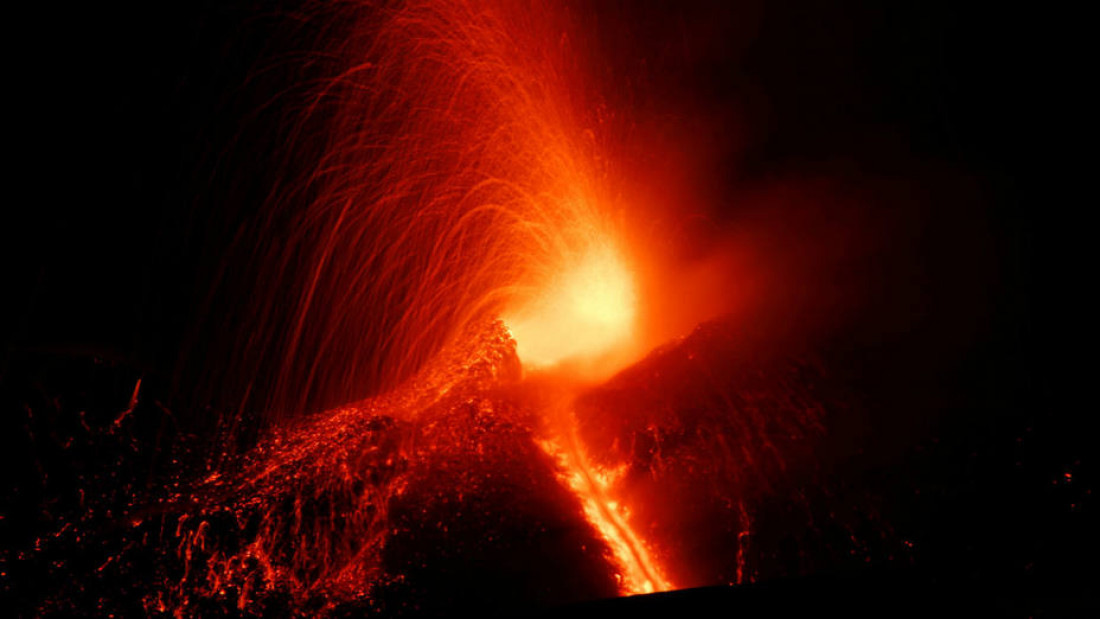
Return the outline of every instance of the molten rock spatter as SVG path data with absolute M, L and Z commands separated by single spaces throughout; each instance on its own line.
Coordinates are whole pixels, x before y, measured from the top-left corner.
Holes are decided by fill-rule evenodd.
M 178 532 L 182 578 L 149 604 L 154 607 L 165 600 L 183 614 L 234 611 L 257 615 L 288 606 L 297 612 L 376 611 L 391 615 L 443 611 L 461 607 L 504 610 L 616 595 L 616 584 L 608 547 L 585 520 L 579 501 L 557 482 L 554 463 L 536 446 L 534 413 L 498 388 L 520 376 L 514 342 L 499 320 L 446 348 L 411 381 L 394 392 L 315 416 L 296 426 L 275 430 L 231 469 L 212 474 L 200 489 L 198 508 L 179 519 Z

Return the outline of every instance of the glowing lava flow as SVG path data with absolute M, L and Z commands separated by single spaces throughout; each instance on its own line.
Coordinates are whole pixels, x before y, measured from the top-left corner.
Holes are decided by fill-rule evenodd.
M 609 545 L 620 570 L 620 591 L 625 596 L 672 590 L 674 586 L 664 575 L 664 571 L 652 555 L 644 542 L 629 523 L 629 508 L 613 498 L 613 485 L 622 472 L 622 468 L 609 471 L 603 470 L 591 463 L 577 434 L 575 415 L 571 406 L 560 404 L 550 416 L 551 436 L 538 441 L 539 446 L 556 461 L 560 468 L 559 477 L 582 503 L 587 520 L 593 525 Z

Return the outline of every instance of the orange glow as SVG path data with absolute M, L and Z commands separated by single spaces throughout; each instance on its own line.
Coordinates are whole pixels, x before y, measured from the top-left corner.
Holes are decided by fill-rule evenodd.
M 633 274 L 612 246 L 608 244 L 590 249 L 577 264 L 567 266 L 559 276 L 518 315 L 506 321 L 517 343 L 518 353 L 525 366 L 536 368 L 552 366 L 564 360 L 574 360 L 600 355 L 629 341 L 634 329 L 636 298 Z

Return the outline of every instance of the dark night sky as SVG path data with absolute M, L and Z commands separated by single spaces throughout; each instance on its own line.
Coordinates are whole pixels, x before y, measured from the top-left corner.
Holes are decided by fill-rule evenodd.
M 951 3 L 851 1 L 677 7 L 677 3 L 601 3 L 600 18 L 614 23 L 627 11 L 636 27 L 629 36 L 651 42 L 654 91 L 665 81 L 686 89 L 693 104 L 712 109 L 730 105 L 752 120 L 747 148 L 716 164 L 718 178 L 764 178 L 791 170 L 854 170 L 901 180 L 916 175 L 914 161 L 929 161 L 977 181 L 981 200 L 946 205 L 961 218 L 986 222 L 992 242 L 984 256 L 935 249 L 958 241 L 950 230 L 932 227 L 925 275 L 952 271 L 951 260 L 991 259 L 996 265 L 986 336 L 961 364 L 986 368 L 994 378 L 950 392 L 954 402 L 980 402 L 950 427 L 963 447 L 1009 439 L 1024 426 L 1046 432 L 1022 476 L 996 469 L 965 473 L 941 510 L 970 509 L 1020 483 L 1036 483 L 1086 455 L 1087 406 L 1081 401 L 1091 370 L 1068 349 L 1089 349 L 1093 327 L 1082 290 L 1095 278 L 1085 275 L 1085 214 L 1093 200 L 1075 190 L 1086 169 L 1076 144 L 1089 142 L 1083 95 L 1088 78 L 1067 16 L 1034 15 L 1006 4 L 960 8 Z M 9 57 L 7 98 L 18 110 L 7 118 L 17 160 L 9 169 L 4 232 L 4 374 L 30 350 L 110 358 L 154 375 L 169 376 L 232 233 L 261 200 L 272 174 L 260 158 L 278 141 L 283 109 L 261 106 L 284 85 L 309 76 L 310 69 L 283 64 L 263 74 L 255 70 L 308 37 L 308 27 L 250 2 L 164 2 L 40 9 L 5 20 L 19 47 Z M 1049 502 L 992 527 L 979 552 L 1006 534 L 1072 565 L 1074 540 L 1048 530 L 1061 525 L 1058 500 L 1035 490 L 996 508 L 1032 500 Z M 977 529 L 994 508 L 971 516 Z M 928 294 L 951 290 L 933 283 Z M 693 33 L 709 29 L 701 44 Z

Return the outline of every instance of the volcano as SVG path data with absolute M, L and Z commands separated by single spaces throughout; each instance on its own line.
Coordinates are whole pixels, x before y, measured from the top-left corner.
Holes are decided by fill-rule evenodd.
M 65 6 L 11 21 L 35 33 L 13 71 L 18 166 L 14 185 L 35 200 L 8 208 L 5 272 L 0 434 L 16 440 L 0 453 L 0 608 L 15 616 L 558 616 L 857 613 L 1083 614 L 1095 606 L 1095 456 L 1074 389 L 1091 384 L 1085 367 L 1050 342 L 1080 342 L 1089 322 L 1070 320 L 1080 282 L 1067 218 L 1054 207 L 1073 170 L 1061 169 L 1032 196 L 1024 188 L 1063 152 L 1040 140 L 1065 113 L 1063 58 L 1037 63 L 1033 12 L 915 3 L 614 2 L 475 0 L 226 1 Z

